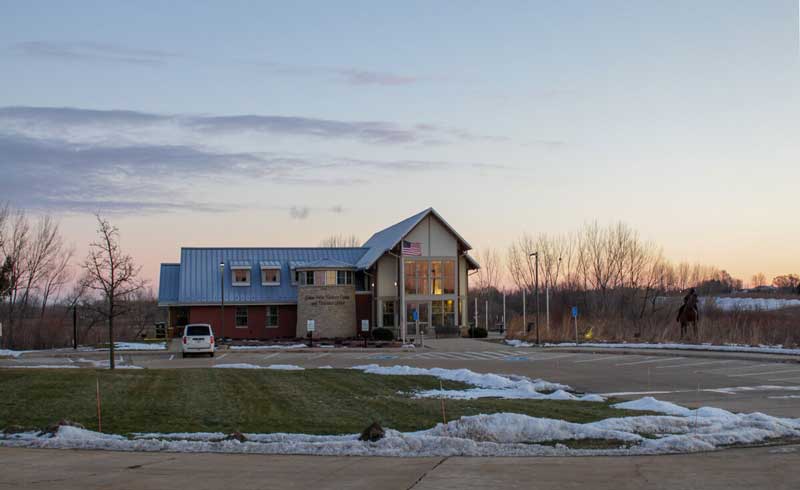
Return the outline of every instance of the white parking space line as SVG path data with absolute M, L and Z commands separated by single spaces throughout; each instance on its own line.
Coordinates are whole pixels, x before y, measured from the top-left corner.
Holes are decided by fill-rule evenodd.
M 174 353 L 172 356 L 171 354 L 168 360 L 170 360 L 170 361 L 174 359 Z
M 218 355 L 218 359 L 222 359 L 228 355 L 228 353 L 224 353 L 226 354 L 223 354 L 219 356 Z
M 692 367 L 706 365 L 722 363 L 730 363 L 735 361 L 729 360 L 725 360 L 721 361 L 710 361 L 694 363 L 685 364 L 681 364 L 666 366 L 656 366 L 656 369 L 665 369 L 685 367 Z
M 329 356 L 331 354 L 329 353 L 321 353 L 316 355 L 315 355 L 308 358 L 308 360 L 317 359 L 318 359 Z
M 573 357 L 581 354 L 577 354 L 571 353 L 572 354 L 567 354 L 557 355 L 549 357 L 529 357 L 529 360 L 534 361 L 546 361 L 564 358 L 569 357 Z
M 499 358 L 495 355 L 489 352 L 465 352 L 465 354 L 480 359 L 488 359 L 495 360 Z M 501 359 L 502 358 L 506 357 L 506 355 L 501 355 Z
M 653 359 L 633 362 L 627 363 L 618 364 L 615 366 L 627 366 L 643 364 L 662 362 L 678 360 L 686 359 L 683 357 L 676 357 L 674 358 L 669 358 Z
M 800 370 L 796 368 L 789 370 L 771 371 L 752 373 L 739 374 L 729 375 L 729 377 L 744 377 L 764 375 L 792 373 L 800 374 Z
M 755 364 L 736 367 L 726 367 L 716 368 L 710 369 L 704 372 L 710 373 L 714 373 L 719 371 L 730 372 L 728 371 L 739 370 L 759 368 L 767 366 L 775 366 L 775 363 L 764 363 L 762 364 Z
M 271 353 L 273 354 L 269 354 L 262 357 L 262 359 L 267 359 L 275 357 L 279 355 L 279 353 Z
M 616 355 L 610 356 L 603 354 L 595 354 L 598 358 L 587 359 L 583 360 L 574 361 L 574 363 L 585 363 L 603 361 L 616 359 L 626 357 L 628 356 L 623 355 Z

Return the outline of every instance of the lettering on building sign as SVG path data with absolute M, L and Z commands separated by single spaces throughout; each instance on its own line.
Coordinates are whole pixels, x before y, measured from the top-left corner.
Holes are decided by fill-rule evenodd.
M 351 296 L 344 294 L 319 294 L 317 295 L 310 295 L 305 297 L 304 299 L 307 304 L 311 306 L 341 306 L 349 304 L 352 300 Z

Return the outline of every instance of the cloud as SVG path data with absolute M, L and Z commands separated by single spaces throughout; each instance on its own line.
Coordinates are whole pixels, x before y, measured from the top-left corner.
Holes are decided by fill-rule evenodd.
M 332 67 L 290 64 L 273 61 L 255 61 L 253 65 L 266 70 L 271 73 L 283 76 L 306 77 L 332 77 L 335 81 L 351 85 L 399 86 L 415 84 L 425 79 L 422 77 L 350 67 Z
M 40 40 L 21 42 L 11 45 L 12 51 L 27 57 L 66 62 L 113 64 L 124 64 L 154 67 L 161 67 L 177 59 L 191 60 L 192 57 L 178 53 L 154 49 L 132 48 L 116 44 L 87 41 L 47 41 Z M 421 77 L 354 67 L 335 66 L 331 67 L 283 63 L 275 61 L 239 61 L 242 63 L 268 70 L 270 73 L 284 76 L 330 78 L 337 82 L 357 86 L 401 86 L 414 84 L 426 79 Z M 195 62 L 225 64 L 227 60 L 213 60 L 196 58 Z
M 472 139 L 477 141 L 492 138 L 486 136 L 474 135 L 466 131 L 429 124 L 402 125 L 386 121 L 351 121 L 294 116 L 249 114 L 220 116 L 204 115 L 161 114 L 119 110 L 98 110 L 64 107 L 18 107 L 0 107 L 0 127 L 28 134 L 38 130 L 48 134 L 62 134 L 89 128 L 95 128 L 106 133 L 134 129 L 155 131 L 167 125 L 176 129 L 196 133 L 204 138 L 210 135 L 229 135 L 253 133 L 335 140 L 351 140 L 374 145 L 418 145 L 458 143 Z
M 291 218 L 299 220 L 304 220 L 309 216 L 310 210 L 308 207 L 304 206 L 300 207 L 296 206 L 292 206 L 289 211 L 289 214 Z
M 51 210 L 86 212 L 147 212 L 183 210 L 224 211 L 232 208 L 222 195 L 244 182 L 259 186 L 274 184 L 303 187 L 322 186 L 326 189 L 347 188 L 406 175 L 452 170 L 484 174 L 501 172 L 508 167 L 490 162 L 460 162 L 400 158 L 383 160 L 355 156 L 302 152 L 277 151 L 268 139 L 252 137 L 247 151 L 234 151 L 241 143 L 242 132 L 295 135 L 304 144 L 311 138 L 356 140 L 376 144 L 393 144 L 418 141 L 441 130 L 437 126 L 424 124 L 404 126 L 378 121 L 354 122 L 283 116 L 224 116 L 160 114 L 122 110 L 93 110 L 65 107 L 0 107 L 0 196 L 21 206 Z M 276 210 L 288 211 L 294 219 L 305 219 L 313 212 L 343 213 L 345 208 L 338 204 L 325 207 L 279 205 Z M 259 195 L 244 191 L 240 205 L 249 205 L 248 199 L 258 200 Z M 203 193 L 203 186 L 208 189 L 212 182 L 214 191 Z
M 122 46 L 111 44 L 93 42 L 77 41 L 56 42 L 52 41 L 29 41 L 12 45 L 13 51 L 32 57 L 65 61 L 93 62 L 106 63 L 141 65 L 154 67 L 163 65 L 169 60 L 179 57 L 179 54 L 158 50 L 129 48 Z

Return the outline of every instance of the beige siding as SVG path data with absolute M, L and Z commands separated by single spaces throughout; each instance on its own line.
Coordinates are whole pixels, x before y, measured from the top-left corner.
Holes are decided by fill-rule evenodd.
M 468 276 L 467 261 L 464 257 L 460 257 L 459 260 L 459 279 L 458 277 L 459 290 L 458 294 L 461 296 L 466 296 L 468 293 Z
M 420 242 L 423 256 L 436 257 L 453 257 L 457 256 L 458 244 L 457 240 L 439 220 L 431 216 L 429 216 L 424 219 L 407 235 L 405 239 L 412 242 Z
M 398 293 L 395 284 L 397 281 L 397 258 L 387 254 L 378 259 L 377 267 L 377 274 L 378 280 L 377 284 L 378 288 L 377 295 L 379 297 L 396 297 Z
M 430 229 L 430 240 L 429 244 L 430 252 L 430 256 L 439 257 L 437 256 L 454 257 L 458 254 L 458 244 L 457 240 L 443 224 L 436 218 L 429 216 L 428 218 Z

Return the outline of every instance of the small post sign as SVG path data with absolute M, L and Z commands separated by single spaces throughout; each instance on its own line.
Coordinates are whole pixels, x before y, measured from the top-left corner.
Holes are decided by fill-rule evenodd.
M 412 315 L 413 320 L 414 322 L 418 322 L 419 320 L 419 313 L 417 309 L 414 309 Z
M 579 342 L 578 331 L 577 321 L 579 313 L 578 307 L 576 306 L 572 306 L 571 311 L 571 315 L 574 321 L 575 340 L 576 346 Z
M 361 329 L 362 335 L 364 339 L 364 348 L 367 348 L 367 338 L 369 334 L 369 320 L 367 319 L 362 319 L 361 322 Z
M 315 330 L 315 320 L 311 319 L 307 320 L 307 333 L 309 340 L 309 348 L 313 347 L 313 334 Z

